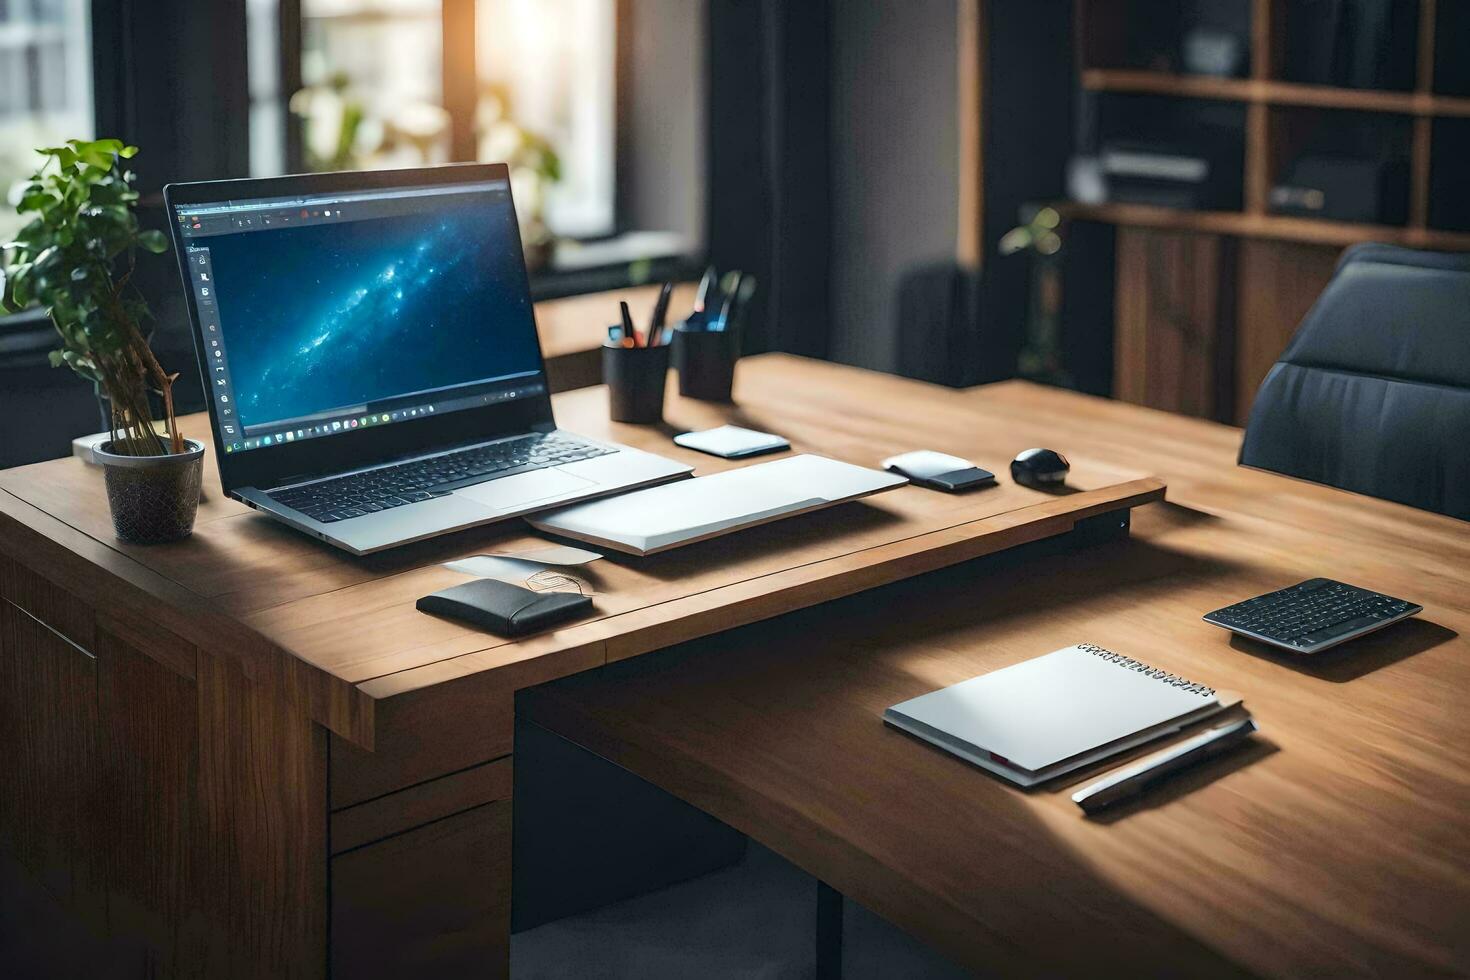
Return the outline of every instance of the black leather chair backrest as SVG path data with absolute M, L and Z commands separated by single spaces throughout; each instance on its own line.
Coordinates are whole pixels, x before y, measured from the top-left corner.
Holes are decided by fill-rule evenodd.
M 1262 384 L 1254 402 L 1240 457 L 1241 463 L 1470 520 L 1470 256 L 1427 252 L 1369 243 L 1346 251 L 1333 277 Z

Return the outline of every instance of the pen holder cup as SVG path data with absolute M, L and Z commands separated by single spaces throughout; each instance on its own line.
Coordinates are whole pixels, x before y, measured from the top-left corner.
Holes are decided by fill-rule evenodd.
M 610 417 L 613 421 L 646 424 L 661 422 L 670 351 L 667 345 L 651 347 L 623 347 L 604 344 L 602 351 L 604 382 L 608 385 Z
M 679 378 L 679 392 L 681 396 L 707 401 L 730 402 L 735 368 L 739 355 L 737 335 L 734 331 L 715 331 L 688 329 L 682 323 L 674 329 L 673 348 L 674 366 Z

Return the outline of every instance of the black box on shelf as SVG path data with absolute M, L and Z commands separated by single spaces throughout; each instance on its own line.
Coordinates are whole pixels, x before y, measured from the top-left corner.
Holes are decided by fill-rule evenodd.
M 1325 155 L 1306 155 L 1293 162 L 1280 182 L 1270 190 L 1269 203 L 1275 213 L 1350 222 L 1395 225 L 1406 221 L 1407 166 L 1402 160 Z

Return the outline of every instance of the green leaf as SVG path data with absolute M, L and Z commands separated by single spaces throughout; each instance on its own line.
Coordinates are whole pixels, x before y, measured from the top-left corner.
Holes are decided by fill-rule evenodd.
M 142 231 L 138 236 L 138 244 L 147 251 L 156 254 L 160 254 L 167 251 L 169 247 L 168 239 L 162 232 L 155 230 Z
M 126 145 L 120 147 L 117 151 L 118 156 L 124 159 L 130 159 L 136 155 L 139 151 L 138 146 Z

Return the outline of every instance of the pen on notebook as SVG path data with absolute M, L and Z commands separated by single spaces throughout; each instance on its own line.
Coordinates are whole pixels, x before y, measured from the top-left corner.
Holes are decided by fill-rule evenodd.
M 1087 813 L 1097 812 L 1116 802 L 1133 797 L 1155 783 L 1229 748 L 1253 734 L 1259 729 L 1252 718 L 1245 718 L 1224 723 L 1143 758 L 1110 774 L 1073 794 L 1071 799 Z
M 633 346 L 641 346 L 639 335 L 634 325 L 630 310 L 626 301 L 620 301 L 620 308 L 622 320 L 624 336 L 633 339 Z

